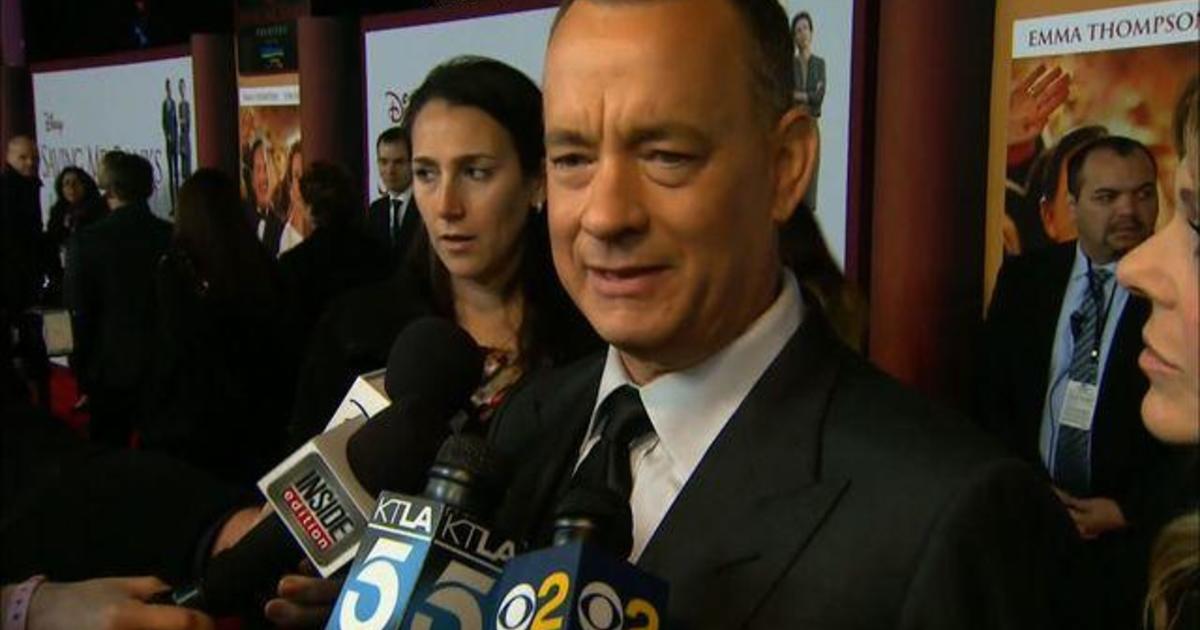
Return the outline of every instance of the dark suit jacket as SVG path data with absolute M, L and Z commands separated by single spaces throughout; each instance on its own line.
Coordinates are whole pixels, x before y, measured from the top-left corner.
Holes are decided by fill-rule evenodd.
M 390 228 L 390 217 L 391 209 L 389 197 L 385 196 L 371 203 L 368 208 L 366 225 L 369 234 L 378 242 L 386 246 L 394 264 L 402 261 L 418 231 L 424 227 L 413 196 L 411 195 L 406 203 L 398 239 L 393 240 Z
M 172 229 L 170 224 L 154 216 L 144 203 L 117 209 L 103 219 L 75 233 L 69 248 L 66 287 L 68 302 L 74 317 L 75 366 L 82 380 L 88 385 L 128 389 L 141 386 L 153 351 L 151 338 L 156 319 L 154 278 L 158 261 L 168 246 Z
M 807 94 L 807 104 L 812 117 L 821 117 L 822 106 L 826 90 L 826 64 L 823 58 L 814 54 L 810 56 L 807 66 L 807 74 L 805 86 L 797 89 Z M 793 58 L 793 69 L 796 85 L 800 86 L 801 71 L 799 67 L 799 60 Z
M 805 321 L 735 413 L 685 485 L 643 553 L 638 565 L 670 583 L 669 628 L 1076 628 L 1063 596 L 1071 590 L 1067 575 L 1075 537 L 1065 513 L 1028 465 L 1002 455 L 999 447 L 967 423 L 936 408 L 884 376 L 836 341 L 817 309 L 809 307 Z M 592 410 L 603 363 L 601 356 L 550 373 L 516 394 L 494 424 L 492 440 L 498 451 L 519 464 L 496 520 L 498 528 L 542 543 L 549 513 L 574 464 Z
M 381 245 L 354 226 L 318 228 L 300 244 L 280 256 L 279 265 L 292 302 L 293 327 L 299 338 L 306 340 L 324 309 L 334 298 L 357 287 L 381 281 L 390 275 L 391 268 L 386 251 Z
M 409 323 L 417 318 L 433 314 L 433 307 L 422 283 L 403 270 L 387 280 L 358 288 L 332 301 L 314 327 L 299 376 L 288 441 L 295 447 L 322 431 L 356 377 L 360 374 L 386 366 L 391 346 L 397 334 Z
M 260 215 L 252 204 L 245 204 L 244 209 L 244 214 L 253 234 L 258 238 L 257 228 L 260 217 L 266 220 L 263 234 L 260 241 L 272 257 L 278 257 L 279 253 L 280 240 L 284 226 L 283 222 L 272 212 L 268 212 L 264 215 Z
M 1075 254 L 1074 241 L 1008 260 L 1000 271 L 987 318 L 987 361 L 984 421 L 986 428 L 1000 438 L 1016 453 L 1043 469 L 1038 443 L 1057 323 Z M 1141 331 L 1150 311 L 1146 300 L 1131 295 L 1117 325 L 1103 375 L 1093 428 L 1092 443 L 1093 495 L 1116 499 L 1128 521 L 1136 525 L 1149 521 L 1154 529 L 1162 517 L 1148 500 L 1164 482 L 1159 464 L 1168 459 L 1167 449 L 1147 432 L 1141 420 L 1140 405 L 1149 384 L 1136 363 L 1142 348 Z

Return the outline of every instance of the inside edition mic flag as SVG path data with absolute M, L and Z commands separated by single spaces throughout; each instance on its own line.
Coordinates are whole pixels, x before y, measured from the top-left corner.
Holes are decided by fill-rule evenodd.
M 538 630 L 552 628 L 559 630 L 660 630 L 667 603 L 668 587 L 664 581 L 642 571 L 625 560 L 631 546 L 632 519 L 627 501 L 607 489 L 595 489 L 576 486 L 564 497 L 557 512 L 554 546 L 521 555 L 511 560 L 493 593 L 487 630 Z
M 484 628 L 487 599 L 506 562 L 516 553 L 516 543 L 498 536 L 478 518 L 491 511 L 504 475 L 480 436 L 457 435 L 450 438 L 439 452 L 423 496 L 412 496 L 383 492 L 359 547 L 359 551 L 328 622 L 327 629 L 361 630 L 403 628 L 471 630 Z

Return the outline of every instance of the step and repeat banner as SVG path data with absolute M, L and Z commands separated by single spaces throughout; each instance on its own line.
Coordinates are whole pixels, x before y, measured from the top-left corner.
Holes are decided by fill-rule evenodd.
M 1002 260 L 1075 239 L 1078 234 L 1069 207 L 1065 181 L 1066 163 L 1072 153 L 1091 139 L 1104 135 L 1126 136 L 1145 144 L 1158 162 L 1159 226 L 1174 214 L 1174 172 L 1178 161 L 1171 137 L 1172 117 L 1177 100 L 1188 81 L 1200 71 L 1200 10 L 1195 0 L 1132 3 L 1127 0 L 1061 0 L 1050 10 L 1040 0 L 1003 0 L 998 3 L 993 70 L 987 218 L 986 295 L 989 299 Z
M 191 56 L 180 55 L 143 61 L 117 62 L 40 70 L 35 66 L 32 77 L 40 158 L 39 174 L 42 181 L 42 206 L 45 214 L 55 200 L 54 181 L 66 166 L 79 166 L 95 178 L 97 165 L 103 153 L 115 149 L 142 155 L 154 166 L 156 190 L 149 203 L 156 216 L 170 218 L 179 185 L 195 168 L 196 136 Z
M 364 26 L 369 187 L 373 199 L 383 194 L 376 163 L 375 140 L 384 130 L 401 123 L 410 95 L 434 66 L 453 57 L 466 54 L 492 57 L 518 68 L 540 85 L 547 39 L 556 8 L 552 6 L 493 15 L 477 16 L 408 25 L 388 18 L 366 20 Z M 805 85 L 797 94 L 817 118 L 822 140 L 819 173 L 813 193 L 806 201 L 816 212 L 835 260 L 842 265 L 845 258 L 851 103 L 851 85 L 854 3 L 843 0 L 789 0 L 782 2 L 792 24 L 797 47 L 796 75 Z M 806 47 L 805 55 L 799 52 L 802 41 Z

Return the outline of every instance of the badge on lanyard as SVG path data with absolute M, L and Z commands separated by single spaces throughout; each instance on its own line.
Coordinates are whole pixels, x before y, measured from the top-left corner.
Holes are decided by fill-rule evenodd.
M 1086 383 L 1072 379 L 1068 383 L 1059 416 L 1059 424 L 1085 431 L 1091 431 L 1099 390 L 1098 385 Z

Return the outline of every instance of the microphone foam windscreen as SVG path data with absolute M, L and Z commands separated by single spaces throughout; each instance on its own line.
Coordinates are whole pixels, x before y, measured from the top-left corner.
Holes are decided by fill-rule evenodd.
M 419 494 L 439 446 L 450 432 L 447 414 L 441 410 L 417 403 L 407 404 L 400 403 L 387 407 L 365 424 L 348 440 L 346 454 L 351 471 L 364 489 L 374 496 L 384 490 L 407 494 Z
M 398 335 L 391 348 L 385 380 L 385 387 L 389 397 L 394 402 L 418 398 L 436 406 L 445 408 L 448 416 L 463 406 L 482 380 L 483 366 L 483 353 L 468 333 L 451 321 L 443 318 L 427 317 L 412 322 Z

